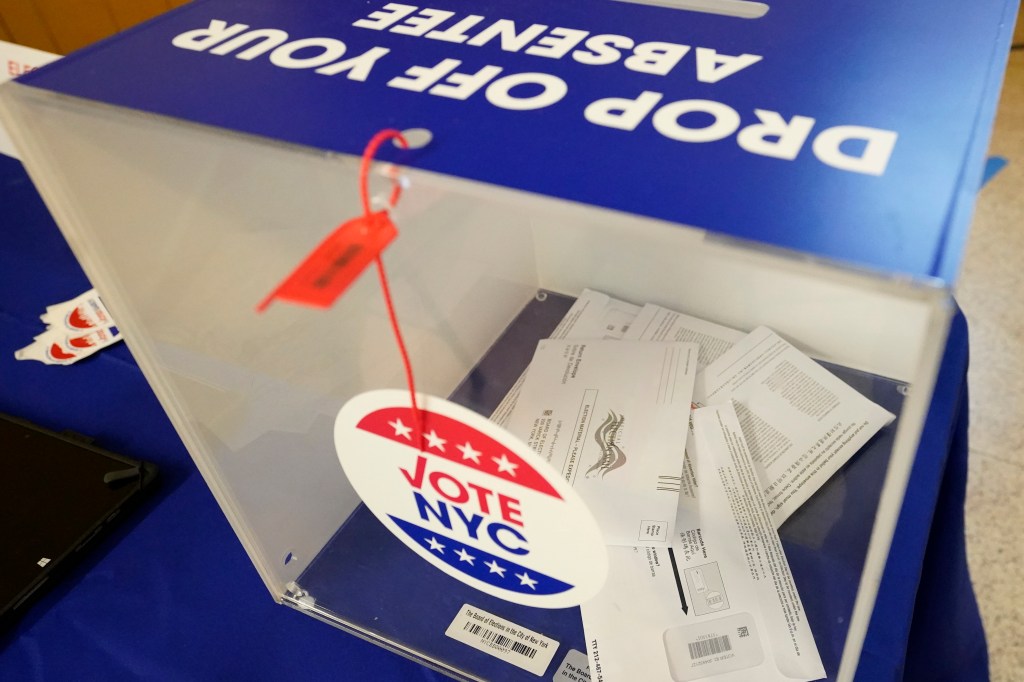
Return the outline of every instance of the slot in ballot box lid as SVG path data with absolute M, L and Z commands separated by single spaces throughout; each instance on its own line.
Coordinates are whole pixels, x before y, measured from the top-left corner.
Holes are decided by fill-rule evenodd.
M 610 1 L 485 3 L 451 0 L 435 7 L 394 3 L 260 2 L 200 0 L 19 79 L 25 85 L 330 151 L 358 153 L 372 134 L 385 127 L 429 129 L 434 141 L 414 153 L 383 152 L 405 165 L 677 222 L 874 269 L 950 281 L 955 277 L 983 160 L 1017 2 L 988 0 L 972 3 L 778 1 L 754 19 Z

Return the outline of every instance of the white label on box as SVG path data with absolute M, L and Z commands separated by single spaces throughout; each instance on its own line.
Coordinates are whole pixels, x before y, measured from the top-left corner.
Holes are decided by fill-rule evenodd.
M 576 649 L 570 649 L 566 654 L 562 661 L 561 665 L 556 669 L 552 677 L 552 682 L 591 682 L 591 678 L 588 657 L 585 653 Z
M 464 604 L 446 631 L 447 636 L 538 676 L 544 673 L 559 647 L 559 642 L 471 605 Z M 582 662 L 587 663 L 585 655 Z
M 666 630 L 663 639 L 672 679 L 681 682 L 703 679 L 734 671 L 750 669 L 763 663 L 764 655 L 755 621 L 749 613 L 744 612 L 726 616 L 720 619 L 679 626 Z

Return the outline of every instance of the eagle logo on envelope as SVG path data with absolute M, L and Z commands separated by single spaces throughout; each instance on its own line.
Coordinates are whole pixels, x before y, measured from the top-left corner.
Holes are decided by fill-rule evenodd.
M 408 391 L 380 390 L 357 395 L 340 410 L 335 425 L 335 444 L 342 467 L 362 501 L 387 528 L 409 548 L 443 572 L 486 593 L 524 605 L 552 608 L 576 606 L 594 595 L 603 585 L 607 571 L 607 553 L 600 530 L 583 501 L 552 467 L 517 438 L 479 414 L 440 398 L 419 395 L 422 434 L 420 448 L 414 443 L 415 427 Z
M 590 478 L 594 476 L 603 477 L 612 471 L 626 464 L 627 459 L 625 454 L 616 442 L 618 434 L 625 421 L 625 417 L 609 410 L 609 414 L 595 432 L 594 438 L 598 445 L 600 455 L 598 461 L 587 470 L 585 477 Z

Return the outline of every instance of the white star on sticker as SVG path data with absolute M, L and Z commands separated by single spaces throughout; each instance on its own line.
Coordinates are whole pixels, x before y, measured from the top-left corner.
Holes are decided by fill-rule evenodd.
M 392 422 L 388 422 L 388 425 L 392 427 L 395 431 L 394 435 L 403 437 L 411 441 L 412 440 L 411 435 L 412 428 L 406 425 L 397 417 L 396 420 Z
M 465 549 L 460 548 L 459 550 L 456 550 L 456 553 L 459 557 L 459 562 L 466 562 L 472 565 L 475 559 L 474 555 L 470 555 Z
M 500 458 L 496 457 L 492 457 L 491 459 L 497 466 L 499 473 L 507 473 L 513 477 L 516 475 L 515 470 L 519 465 L 512 462 L 507 458 L 506 454 L 503 453 Z
M 468 441 L 464 445 L 456 446 L 462 453 L 462 460 L 470 459 L 477 464 L 481 463 L 479 459 L 482 453 L 474 449 Z
M 431 550 L 436 551 L 440 554 L 443 554 L 444 545 L 437 541 L 436 537 L 432 537 L 427 540 Z
M 437 435 L 435 430 L 432 429 L 425 437 L 428 442 L 428 447 L 432 447 L 437 449 L 442 452 L 444 452 L 444 446 L 447 441 L 441 438 Z
M 489 573 L 496 573 L 503 578 L 505 573 L 506 569 L 497 564 L 496 560 L 492 560 L 484 563 L 489 569 Z
M 520 580 L 520 584 L 527 586 L 534 590 L 536 589 L 537 581 L 532 579 L 525 571 L 521 574 L 515 574 Z

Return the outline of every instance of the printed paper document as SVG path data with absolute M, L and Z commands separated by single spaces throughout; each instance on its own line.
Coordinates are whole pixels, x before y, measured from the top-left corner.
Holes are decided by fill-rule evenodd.
M 647 304 L 641 310 L 626 332 L 624 338 L 642 340 L 695 342 L 699 345 L 698 371 L 702 370 L 744 338 L 745 333 L 695 317 L 681 313 L 652 304 Z
M 895 416 L 866 398 L 766 327 L 760 326 L 697 375 L 693 400 L 697 407 L 732 400 L 763 485 L 765 498 L 777 528 L 807 500 L 880 429 L 894 420 Z

